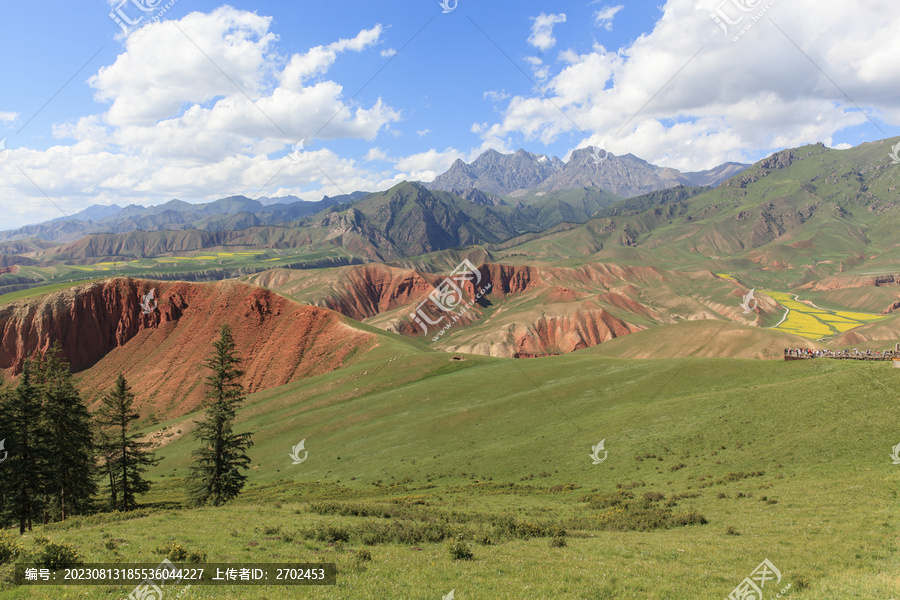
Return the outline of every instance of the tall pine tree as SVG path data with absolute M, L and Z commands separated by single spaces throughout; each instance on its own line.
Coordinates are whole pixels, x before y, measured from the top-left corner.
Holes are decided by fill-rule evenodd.
M 206 379 L 206 401 L 207 411 L 204 420 L 198 423 L 194 436 L 202 446 L 191 454 L 196 460 L 190 475 L 189 488 L 191 498 L 196 505 L 209 504 L 218 506 L 238 495 L 244 486 L 246 477 L 239 469 L 249 469 L 250 459 L 245 452 L 252 444 L 251 433 L 233 433 L 233 424 L 237 410 L 244 401 L 244 392 L 239 380 L 243 373 L 239 368 L 241 360 L 235 350 L 235 345 L 229 325 L 225 323 L 220 330 L 220 337 L 213 345 L 214 351 L 204 364 L 213 372 Z
M 111 433 L 104 431 L 98 420 L 98 426 L 95 431 L 95 448 L 97 452 L 98 468 L 100 476 L 106 478 L 107 482 L 106 488 L 111 496 L 107 507 L 111 510 L 118 510 L 119 506 L 118 497 L 117 468 L 115 460 L 116 456 L 116 445 Z
M 43 500 L 45 465 L 45 457 L 40 449 L 47 438 L 42 427 L 40 390 L 33 382 L 33 364 L 30 357 L 25 360 L 17 386 L 11 390 L 5 390 L 0 405 L 0 423 L 3 423 L 6 459 L 0 466 L 0 485 L 4 491 L 4 501 L 0 508 L 4 522 L 18 525 L 20 534 L 32 529 L 33 521 L 41 518 L 45 505 Z
M 68 364 L 62 356 L 61 347 L 56 342 L 50 349 L 42 354 L 39 361 L 35 361 L 33 379 L 40 391 L 42 428 L 46 435 L 42 444 L 42 452 L 45 458 L 44 483 L 47 508 L 43 519 L 63 520 L 72 515 L 89 513 L 92 508 L 92 500 L 97 490 L 92 428 L 89 413 L 77 390 Z
M 149 491 L 151 483 L 143 475 L 149 466 L 155 465 L 159 461 L 148 448 L 150 444 L 138 440 L 139 435 L 129 435 L 129 429 L 132 422 L 139 418 L 139 414 L 133 411 L 132 407 L 135 395 L 131 391 L 123 374 L 120 373 L 111 391 L 102 398 L 102 405 L 97 414 L 97 424 L 106 429 L 100 433 L 101 441 L 100 453 L 103 461 L 101 469 L 109 478 L 109 486 L 111 497 L 111 507 L 115 510 L 130 511 L 136 507 L 135 495 Z

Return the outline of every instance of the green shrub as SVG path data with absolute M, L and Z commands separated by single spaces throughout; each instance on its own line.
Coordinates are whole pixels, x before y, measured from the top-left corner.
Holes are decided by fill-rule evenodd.
M 633 494 L 621 490 L 613 493 L 594 493 L 582 497 L 580 501 L 588 503 L 588 508 L 602 510 L 600 514 L 571 519 L 567 525 L 572 528 L 621 531 L 648 531 L 686 525 L 704 524 L 708 521 L 701 515 L 692 509 L 685 513 L 675 514 L 669 506 L 661 507 L 655 504 L 665 496 L 658 492 L 646 492 L 640 500 L 635 500 Z
M 565 536 L 558 536 L 551 538 L 549 543 L 550 547 L 561 548 L 567 546 L 567 542 Z
M 394 542 L 411 545 L 425 542 L 432 543 L 437 543 L 461 534 L 458 527 L 445 523 L 438 522 L 426 523 L 419 523 L 411 521 L 393 521 L 389 523 L 368 522 L 363 524 L 358 528 L 357 532 L 361 542 L 366 545 L 374 545 Z
M 63 521 L 47 524 L 42 527 L 46 531 L 80 529 L 88 526 L 118 522 L 147 517 L 152 513 L 149 509 L 139 509 L 126 512 L 117 511 L 86 516 L 80 515 L 68 518 Z
M 556 485 L 549 488 L 551 492 L 566 492 L 575 490 L 576 488 L 575 484 L 571 483 L 565 483 L 563 484 Z
M 494 539 L 492 535 L 488 532 L 481 532 L 475 535 L 474 540 L 478 544 L 486 546 L 494 544 Z
M 58 570 L 76 566 L 82 564 L 76 549 L 71 545 L 60 543 L 47 542 L 35 556 L 34 564 L 40 568 L 46 568 L 52 570 Z
M 671 522 L 673 526 L 703 525 L 708 523 L 708 520 L 702 515 L 691 508 L 687 512 L 673 515 Z
M 330 525 L 324 525 L 320 524 L 309 532 L 307 537 L 328 543 L 347 542 L 350 540 L 350 531 L 340 526 Z
M 628 491 L 620 490 L 612 493 L 598 493 L 586 495 L 579 499 L 582 502 L 587 502 L 591 509 L 602 510 L 612 508 L 624 505 L 634 498 L 634 494 Z
M 4 564 L 21 555 L 22 551 L 22 545 L 18 535 L 11 532 L 0 530 L 0 565 Z
M 455 541 L 451 544 L 450 551 L 451 559 L 456 560 L 471 560 L 475 557 L 468 546 L 463 540 L 460 539 Z
M 188 556 L 188 551 L 182 546 L 173 541 L 169 545 L 156 548 L 156 552 L 164 556 L 172 562 L 184 562 Z
M 510 516 L 494 517 L 493 524 L 498 535 L 524 539 L 540 537 L 552 537 L 565 535 L 565 528 L 557 523 L 519 521 Z

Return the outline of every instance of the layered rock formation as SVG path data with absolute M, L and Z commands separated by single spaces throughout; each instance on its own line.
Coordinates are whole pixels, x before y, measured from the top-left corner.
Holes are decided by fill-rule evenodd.
M 268 290 L 235 282 L 199 284 L 113 279 L 81 286 L 31 300 L 17 302 L 0 309 L 0 368 L 16 375 L 27 356 L 58 341 L 84 389 L 100 392 L 109 388 L 120 371 L 134 388 L 142 412 L 157 411 L 170 416 L 184 414 L 200 405 L 204 397 L 203 379 L 208 373 L 201 362 L 208 356 L 222 324 L 230 324 L 245 373 L 242 382 L 248 392 L 260 391 L 339 368 L 374 343 L 376 336 L 349 326 L 340 315 L 327 309 L 297 304 Z M 155 288 L 156 307 L 148 315 L 142 310 L 141 299 Z

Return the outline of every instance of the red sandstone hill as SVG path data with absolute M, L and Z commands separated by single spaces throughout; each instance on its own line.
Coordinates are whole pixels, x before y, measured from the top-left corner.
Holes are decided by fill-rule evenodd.
M 484 302 L 467 312 L 435 342 L 433 327 L 425 336 L 410 316 L 446 275 L 376 264 L 309 271 L 278 269 L 249 277 L 251 282 L 286 293 L 303 302 L 325 307 L 383 329 L 420 339 L 440 350 L 506 357 L 527 357 L 565 353 L 594 346 L 637 331 L 682 320 L 722 319 L 750 325 L 758 324 L 759 314 L 744 315 L 739 302 L 747 290 L 735 281 L 723 280 L 707 270 L 679 272 L 652 267 L 599 262 L 572 268 L 485 263 L 478 267 L 481 278 L 479 286 L 491 286 Z M 467 298 L 475 298 L 473 282 L 468 280 L 463 287 Z M 425 311 L 438 320 L 442 314 L 428 308 L 431 303 L 424 302 Z
M 118 373 L 122 371 L 137 394 L 137 402 L 143 414 L 156 411 L 168 417 L 189 413 L 203 401 L 205 369 L 202 365 L 222 324 L 230 324 L 243 364 L 245 390 L 255 392 L 339 368 L 377 343 L 377 336 L 353 327 L 341 315 L 323 308 L 300 305 L 270 291 L 234 281 L 200 284 L 133 280 L 120 278 L 84 285 L 0 308 L 0 368 L 12 374 L 20 373 L 25 357 L 58 341 L 85 391 L 102 391 L 110 387 Z M 154 287 L 159 307 L 148 315 L 142 313 L 140 298 Z

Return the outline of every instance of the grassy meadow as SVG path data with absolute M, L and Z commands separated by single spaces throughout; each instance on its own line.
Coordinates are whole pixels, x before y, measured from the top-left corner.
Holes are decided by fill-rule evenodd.
M 45 539 L 74 545 L 85 562 L 160 562 L 170 544 L 205 556 L 208 562 L 333 562 L 339 566 L 335 587 L 191 587 L 182 598 L 323 599 L 441 599 L 454 589 L 455 599 L 655 599 L 724 598 L 767 557 L 782 572 L 782 582 L 765 587 L 767 599 L 791 583 L 787 596 L 795 600 L 893 599 L 900 589 L 900 466 L 891 464 L 890 449 L 900 441 L 897 396 L 900 373 L 888 364 L 826 360 L 785 362 L 714 359 L 627 360 L 600 357 L 596 348 L 556 357 L 512 360 L 424 351 L 387 337 L 365 363 L 250 396 L 235 427 L 255 432 L 248 486 L 235 502 L 219 508 L 186 508 L 183 481 L 190 465 L 192 416 L 166 423 L 160 464 L 151 471 L 154 488 L 134 515 L 102 514 L 35 528 L 23 541 L 25 550 L 34 553 Z M 15 587 L 3 582 L 0 598 L 125 598 L 132 587 Z M 303 463 L 294 465 L 288 453 L 303 439 L 309 454 Z M 603 439 L 608 457 L 594 465 L 589 453 Z
M 354 254 L 342 248 L 315 250 L 308 247 L 284 249 L 241 247 L 220 247 L 185 253 L 179 256 L 159 255 L 112 262 L 92 262 L 88 259 L 77 261 L 70 260 L 49 266 L 19 266 L 17 274 L 0 274 L 0 291 L 13 290 L 0 294 L 0 305 L 57 291 L 92 280 L 113 277 L 129 277 L 149 279 L 179 279 L 205 281 L 248 273 L 253 273 L 278 267 L 305 268 L 321 267 L 331 262 L 359 260 Z M 80 261 L 86 264 L 69 264 Z

